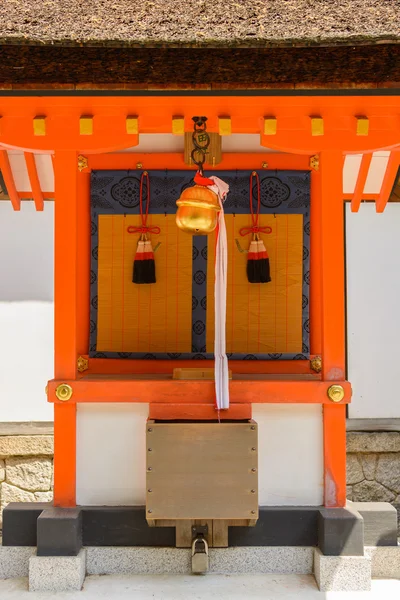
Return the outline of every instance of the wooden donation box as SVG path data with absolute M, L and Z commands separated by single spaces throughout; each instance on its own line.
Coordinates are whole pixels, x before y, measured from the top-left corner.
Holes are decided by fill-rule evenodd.
M 146 479 L 146 512 L 148 520 L 169 519 L 211 520 L 216 519 L 256 519 L 258 515 L 258 507 L 257 480 L 258 476 L 257 451 L 257 424 L 253 421 L 242 423 L 159 423 L 148 421 L 146 437 L 147 452 Z

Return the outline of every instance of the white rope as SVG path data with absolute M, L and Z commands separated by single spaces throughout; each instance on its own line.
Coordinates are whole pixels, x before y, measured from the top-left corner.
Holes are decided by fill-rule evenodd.
M 225 409 L 229 408 L 229 379 L 228 360 L 226 354 L 226 308 L 227 286 L 227 238 L 223 204 L 229 191 L 229 186 L 219 178 L 212 176 L 215 185 L 209 188 L 217 194 L 221 209 L 218 216 L 218 234 L 216 248 L 214 300 L 215 304 L 215 340 L 214 345 L 215 367 L 215 381 L 216 401 L 218 409 Z

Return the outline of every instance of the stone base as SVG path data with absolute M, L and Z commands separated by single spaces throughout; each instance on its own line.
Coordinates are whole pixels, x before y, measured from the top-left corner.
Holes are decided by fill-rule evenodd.
M 394 547 L 386 546 L 374 547 L 370 546 L 365 548 L 365 555 L 371 559 L 372 577 L 382 579 L 389 579 L 391 578 L 400 579 L 400 546 Z
M 23 577 L 27 577 L 29 570 L 29 561 L 31 557 L 35 555 L 36 551 L 34 547 L 4 547 L 0 545 L 0 579 L 7 579 Z
M 315 549 L 314 556 L 314 572 L 316 581 L 320 591 L 370 591 L 371 587 L 371 558 L 367 556 L 324 556 L 319 549 Z
M 49 556 L 34 556 L 29 559 L 29 591 L 47 592 L 80 591 L 83 585 L 86 573 L 86 550 L 82 549 L 77 556 L 47 557 Z
M 125 574 L 191 574 L 191 553 L 190 549 L 168 548 L 119 548 L 89 547 L 87 551 L 87 574 L 92 575 Z M 210 548 L 209 572 L 214 573 L 232 574 L 239 573 L 284 573 L 311 574 L 313 562 L 313 548 L 309 547 L 236 547 L 219 549 Z

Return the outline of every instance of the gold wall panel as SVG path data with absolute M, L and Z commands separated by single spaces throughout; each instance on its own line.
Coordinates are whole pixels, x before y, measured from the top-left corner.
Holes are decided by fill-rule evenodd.
M 268 253 L 270 262 L 271 282 L 264 284 L 248 284 L 246 272 L 247 253 L 238 251 L 237 239 L 244 251 L 248 249 L 251 235 L 241 237 L 238 230 L 250 224 L 250 215 L 225 215 L 228 241 L 227 325 L 226 332 L 228 353 L 302 353 L 302 347 L 303 219 L 303 215 L 260 215 L 259 220 L 260 227 L 269 226 L 273 229 L 270 234 L 261 234 Z M 207 352 L 213 352 L 214 336 L 214 293 L 215 235 L 211 235 L 208 244 L 207 303 Z
M 156 273 L 156 284 L 138 285 L 132 283 L 133 262 L 136 251 L 139 234 L 129 234 L 126 229 L 130 226 L 140 226 L 140 215 L 100 215 L 99 221 L 98 282 L 98 323 L 97 350 L 113 352 L 191 352 L 192 311 L 191 300 L 192 278 L 192 238 L 178 229 L 175 222 L 175 215 L 148 215 L 148 226 L 159 226 L 161 230 L 160 234 L 151 236 L 153 248 L 160 243 L 155 255 Z

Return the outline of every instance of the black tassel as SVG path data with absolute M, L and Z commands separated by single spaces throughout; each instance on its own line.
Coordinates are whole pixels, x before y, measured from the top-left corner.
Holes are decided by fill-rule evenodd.
M 250 283 L 267 283 L 271 281 L 269 259 L 266 249 L 262 240 L 261 241 L 256 235 L 251 242 L 248 255 L 247 268 L 247 278 Z
M 155 266 L 154 255 L 151 242 L 144 234 L 139 241 L 133 267 L 133 283 L 140 284 L 147 284 L 156 283 Z

